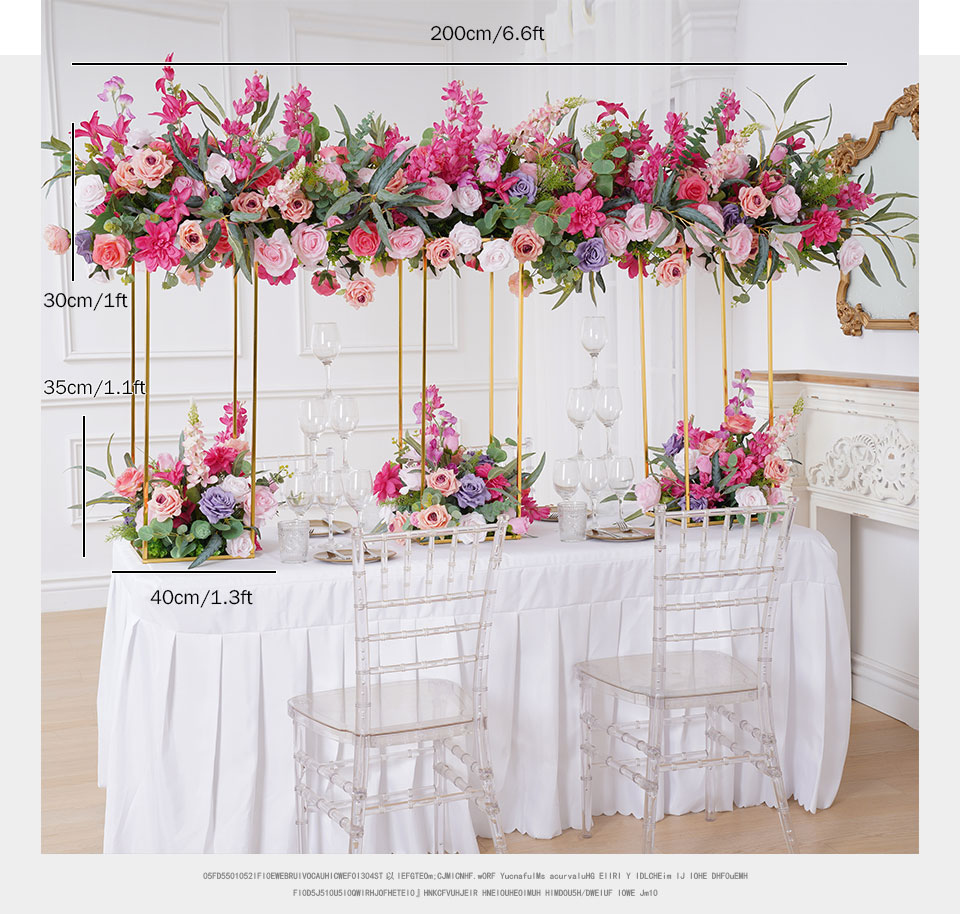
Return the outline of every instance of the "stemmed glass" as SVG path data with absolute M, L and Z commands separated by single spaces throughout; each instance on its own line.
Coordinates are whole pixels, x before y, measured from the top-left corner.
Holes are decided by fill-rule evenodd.
M 313 473 L 299 467 L 287 479 L 285 485 L 285 492 L 286 504 L 298 518 L 302 518 L 314 502 L 315 494 L 315 489 Z
M 311 347 L 313 354 L 323 363 L 325 370 L 325 388 L 321 396 L 324 400 L 328 400 L 332 396 L 330 382 L 330 366 L 341 350 L 341 343 L 339 331 L 336 323 L 328 322 L 318 322 L 313 324 L 311 335 Z
M 623 514 L 623 498 L 629 489 L 634 479 L 634 467 L 631 457 L 613 457 L 607 460 L 607 473 L 609 486 L 617 497 L 618 504 L 619 524 L 625 525 Z
M 349 505 L 357 513 L 357 524 L 362 530 L 362 513 L 373 497 L 371 471 L 364 469 L 354 469 L 350 470 L 344 469 L 343 474 L 343 486 L 345 499 Z
M 605 457 L 609 459 L 613 456 L 611 437 L 612 428 L 622 413 L 622 397 L 619 387 L 604 387 L 599 389 L 595 403 L 596 416 L 605 427 L 607 444 Z
M 340 501 L 342 490 L 341 478 L 338 471 L 326 470 L 317 473 L 315 477 L 315 491 L 317 503 L 323 511 L 327 527 L 327 544 L 329 552 L 334 552 L 333 523 L 333 515 Z
M 594 389 L 599 388 L 598 369 L 598 356 L 607 342 L 606 320 L 603 316 L 584 317 L 581 324 L 581 331 L 580 336 L 581 344 L 591 357 L 592 361 L 592 379 L 588 387 Z
M 604 490 L 607 483 L 607 472 L 604 458 L 595 457 L 583 460 L 580 469 L 580 479 L 582 487 L 589 497 L 591 518 L 595 520 L 597 512 L 597 498 Z
M 321 397 L 312 397 L 299 400 L 299 421 L 300 429 L 310 442 L 313 469 L 316 469 L 318 461 L 317 449 L 320 436 L 327 424 L 329 416 L 329 401 Z
M 581 482 L 579 463 L 577 458 L 558 459 L 554 464 L 553 481 L 554 487 L 557 493 L 564 502 L 569 501 L 577 491 Z
M 359 420 L 359 411 L 356 398 L 341 396 L 333 400 L 331 412 L 331 424 L 333 429 L 342 441 L 343 453 L 342 468 L 345 472 L 350 469 L 347 457 L 347 442 L 350 435 L 357 427 Z
M 582 435 L 584 426 L 594 411 L 594 390 L 588 387 L 584 388 L 573 388 L 568 389 L 566 408 L 568 419 L 573 423 L 577 430 L 578 441 L 577 458 L 583 458 Z

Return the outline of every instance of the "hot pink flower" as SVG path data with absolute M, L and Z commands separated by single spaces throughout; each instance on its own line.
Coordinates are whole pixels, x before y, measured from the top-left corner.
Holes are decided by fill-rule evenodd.
M 150 273 L 160 270 L 173 270 L 179 263 L 184 253 L 175 245 L 177 226 L 173 221 L 157 222 L 147 221 L 144 227 L 147 234 L 136 238 L 137 251 L 134 255 L 134 260 L 143 262 Z
M 725 428 L 734 434 L 741 434 L 748 433 L 753 427 L 755 421 L 753 417 L 744 413 L 736 413 L 725 418 L 723 423 Z
M 357 225 L 348 236 L 347 242 L 350 249 L 357 257 L 372 257 L 380 247 L 380 239 L 374 222 Z
M 676 189 L 676 198 L 679 200 L 689 200 L 698 203 L 705 203 L 709 195 L 709 187 L 706 181 L 695 171 L 691 171 L 683 178 L 678 183 Z
M 211 474 L 216 475 L 222 472 L 231 472 L 234 463 L 239 452 L 234 448 L 221 445 L 216 445 L 207 450 L 203 459 L 206 466 Z
M 802 233 L 803 239 L 809 244 L 819 247 L 836 241 L 842 226 L 842 219 L 825 204 L 800 225 L 806 226 Z
M 113 490 L 119 496 L 133 500 L 143 485 L 143 472 L 142 467 L 128 467 L 121 472 L 115 479 Z
M 311 278 L 311 287 L 319 294 L 325 296 L 333 295 L 339 288 L 339 283 L 336 277 L 329 273 L 315 272 Z
M 581 231 L 585 237 L 589 238 L 593 237 L 597 229 L 605 223 L 606 215 L 600 211 L 605 199 L 588 188 L 581 193 L 569 193 L 558 198 L 557 203 L 558 212 L 562 213 L 572 207 L 574 211 L 566 231 L 569 234 L 576 234 Z
M 106 270 L 114 269 L 126 265 L 131 249 L 130 241 L 124 235 L 99 234 L 94 237 L 92 252 L 92 258 L 94 262 Z
M 397 497 L 403 485 L 399 471 L 399 465 L 387 460 L 376 475 L 373 482 L 373 491 L 380 503 Z

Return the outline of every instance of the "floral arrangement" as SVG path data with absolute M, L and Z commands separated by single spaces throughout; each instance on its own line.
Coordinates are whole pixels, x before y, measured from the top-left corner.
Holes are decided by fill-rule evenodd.
M 522 494 L 517 485 L 517 460 L 507 461 L 507 454 L 498 439 L 492 438 L 486 449 L 471 449 L 462 445 L 456 428 L 457 418 L 447 410 L 436 386 L 427 387 L 425 458 L 421 466 L 420 443 L 410 435 L 399 446 L 398 461 L 386 461 L 374 479 L 374 492 L 382 508 L 384 525 L 391 532 L 418 529 L 438 529 L 450 526 L 472 527 L 492 523 L 505 511 L 511 519 L 507 527 L 514 533 L 525 534 L 532 522 L 547 517 L 550 509 L 539 507 L 529 491 L 544 467 L 545 454 L 533 472 L 524 475 Z M 413 406 L 416 417 L 420 423 L 424 404 L 419 402 Z M 421 472 L 425 474 L 425 485 L 421 488 Z M 515 447 L 515 442 L 508 438 L 505 443 Z M 411 459 L 405 456 L 411 450 L 415 456 Z
M 146 543 L 148 558 L 193 559 L 189 567 L 196 567 L 211 557 L 222 555 L 241 557 L 253 554 L 257 529 L 251 526 L 251 466 L 248 442 L 242 438 L 246 424 L 247 412 L 239 403 L 234 427 L 233 403 L 225 404 L 220 423 L 225 427 L 208 443 L 196 406 L 192 402 L 180 440 L 179 457 L 161 453 L 149 463 L 147 513 L 144 519 L 144 466 L 134 464 L 130 454 L 124 454 L 125 468 L 116 475 L 108 441 L 107 468 L 114 481 L 110 490 L 86 502 L 87 506 L 106 503 L 121 505 L 118 524 L 111 529 L 107 539 L 120 538 L 127 540 L 139 551 Z M 267 521 L 277 514 L 278 502 L 275 493 L 283 477 L 282 471 L 257 477 L 255 488 L 255 522 Z M 108 475 L 95 467 L 82 468 L 105 480 Z
M 721 428 L 714 430 L 705 430 L 695 426 L 691 417 L 688 426 L 690 462 L 690 509 L 741 507 L 745 508 L 779 504 L 782 499 L 781 486 L 789 480 L 791 459 L 778 456 L 779 449 L 795 431 L 803 406 L 802 398 L 796 402 L 791 413 L 778 416 L 770 428 L 766 422 L 755 429 L 755 418 L 744 411 L 753 406 L 753 389 L 748 386 L 750 371 L 742 368 L 733 382 L 735 393 L 728 402 Z M 672 510 L 686 508 L 683 466 L 674 461 L 684 453 L 684 424 L 681 419 L 675 433 L 659 448 L 652 448 L 651 468 L 657 468 L 624 497 L 637 502 L 641 510 L 631 515 L 632 519 L 662 503 Z
M 634 277 L 641 271 L 666 287 L 679 283 L 691 265 L 714 272 L 722 258 L 726 276 L 741 289 L 735 300 L 746 301 L 750 287 L 778 278 L 790 263 L 797 271 L 835 263 L 845 273 L 858 266 L 876 282 L 861 239 L 871 237 L 900 279 L 890 242 L 896 237 L 912 250 L 919 236 L 899 231 L 914 218 L 890 208 L 900 193 L 874 193 L 872 177 L 851 179 L 834 167 L 832 148 L 815 145 L 812 128 L 824 118 L 784 123 L 804 80 L 788 95 L 780 119 L 764 101 L 775 125 L 769 141 L 757 120 L 735 129 L 742 104 L 727 89 L 696 127 L 683 114 L 668 113 L 660 141 L 643 118 L 633 119 L 622 105 L 598 100 L 599 115 L 578 134 L 577 119 L 588 100 L 576 97 L 542 106 L 510 131 L 482 124 L 483 93 L 454 81 L 444 88 L 445 118 L 424 131 L 418 145 L 371 112 L 353 128 L 338 107 L 342 137 L 335 146 L 311 107 L 311 91 L 301 84 L 279 99 L 255 71 L 228 110 L 202 85 L 203 98 L 176 82 L 170 54 L 155 87 L 160 97 L 159 127 L 142 126 L 120 76 L 107 81 L 98 99 L 113 104 L 111 115 L 95 111 L 75 133 L 87 143 L 74 162 L 68 143 L 54 137 L 43 144 L 61 163 L 51 180 L 77 175 L 75 197 L 92 221 L 73 238 L 58 225 L 44 230 L 49 248 L 61 254 L 74 246 L 97 278 L 128 277 L 133 264 L 165 273 L 164 285 L 202 285 L 218 266 L 258 275 L 272 284 L 288 284 L 303 270 L 319 295 L 341 294 L 356 309 L 374 300 L 374 277 L 394 273 L 400 260 L 438 273 L 446 269 L 515 270 L 508 284 L 517 295 L 522 267 L 525 287 L 549 281 L 558 305 L 587 281 L 591 292 L 606 286 L 601 270 L 613 262 Z

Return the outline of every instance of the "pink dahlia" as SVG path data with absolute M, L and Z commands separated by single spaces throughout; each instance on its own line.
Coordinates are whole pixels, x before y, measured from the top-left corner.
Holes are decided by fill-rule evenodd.
M 403 483 L 400 477 L 399 465 L 387 460 L 376 475 L 373 484 L 373 491 L 380 503 L 397 497 L 400 493 Z
M 238 453 L 237 449 L 221 445 L 216 445 L 208 449 L 204 457 L 204 462 L 211 474 L 216 475 L 222 472 L 231 472 Z
M 820 209 L 812 213 L 808 219 L 799 225 L 805 226 L 802 232 L 802 237 L 806 243 L 819 247 L 836 241 L 843 222 L 837 213 L 824 204 Z
M 573 206 L 574 210 L 566 232 L 572 235 L 581 231 L 586 238 L 593 237 L 597 228 L 604 224 L 606 216 L 600 211 L 605 199 L 588 188 L 581 193 L 572 192 L 561 196 L 558 200 L 558 209 L 561 214 Z
M 155 222 L 147 221 L 144 227 L 147 235 L 135 238 L 137 250 L 134 254 L 134 259 L 145 263 L 146 269 L 150 272 L 175 269 L 180 262 L 183 253 L 176 244 L 177 226 L 173 221 Z

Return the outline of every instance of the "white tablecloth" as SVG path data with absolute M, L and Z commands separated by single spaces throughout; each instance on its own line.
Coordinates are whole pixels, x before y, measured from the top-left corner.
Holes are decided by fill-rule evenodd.
M 106 788 L 105 852 L 286 853 L 296 849 L 291 726 L 285 706 L 291 696 L 353 683 L 352 597 L 350 567 L 317 563 L 282 565 L 278 561 L 272 529 L 260 558 L 244 563 L 212 562 L 193 574 L 176 564 L 151 566 L 150 573 L 113 574 L 107 610 L 98 694 L 99 784 Z M 536 538 L 506 542 L 493 623 L 489 680 L 489 722 L 493 764 L 505 829 L 547 839 L 580 822 L 578 695 L 572 668 L 581 659 L 649 651 L 651 632 L 653 543 L 559 543 L 556 525 L 535 524 Z M 849 640 L 833 551 L 821 534 L 796 525 L 786 560 L 774 648 L 776 724 L 787 791 L 809 812 L 831 805 L 838 789 L 847 747 L 851 696 Z M 367 851 L 421 852 L 429 849 L 432 812 L 419 810 L 369 818 Z M 722 770 L 721 808 L 774 802 L 768 782 L 749 765 Z M 641 813 L 643 792 L 612 772 L 599 771 L 594 779 L 594 814 Z M 678 814 L 703 809 L 703 772 L 672 772 L 661 795 L 664 812 Z M 178 591 L 250 589 L 252 600 L 235 606 L 157 605 L 149 597 L 165 588 Z M 484 820 L 460 804 L 451 810 L 449 846 L 458 851 L 476 851 L 476 833 L 486 834 Z M 128 544 L 118 541 L 113 554 L 115 571 L 143 570 Z M 323 851 L 343 852 L 346 838 L 330 823 L 316 839 Z M 691 725 L 681 741 L 702 749 L 702 725 Z M 240 567 L 279 574 L 238 574 Z

